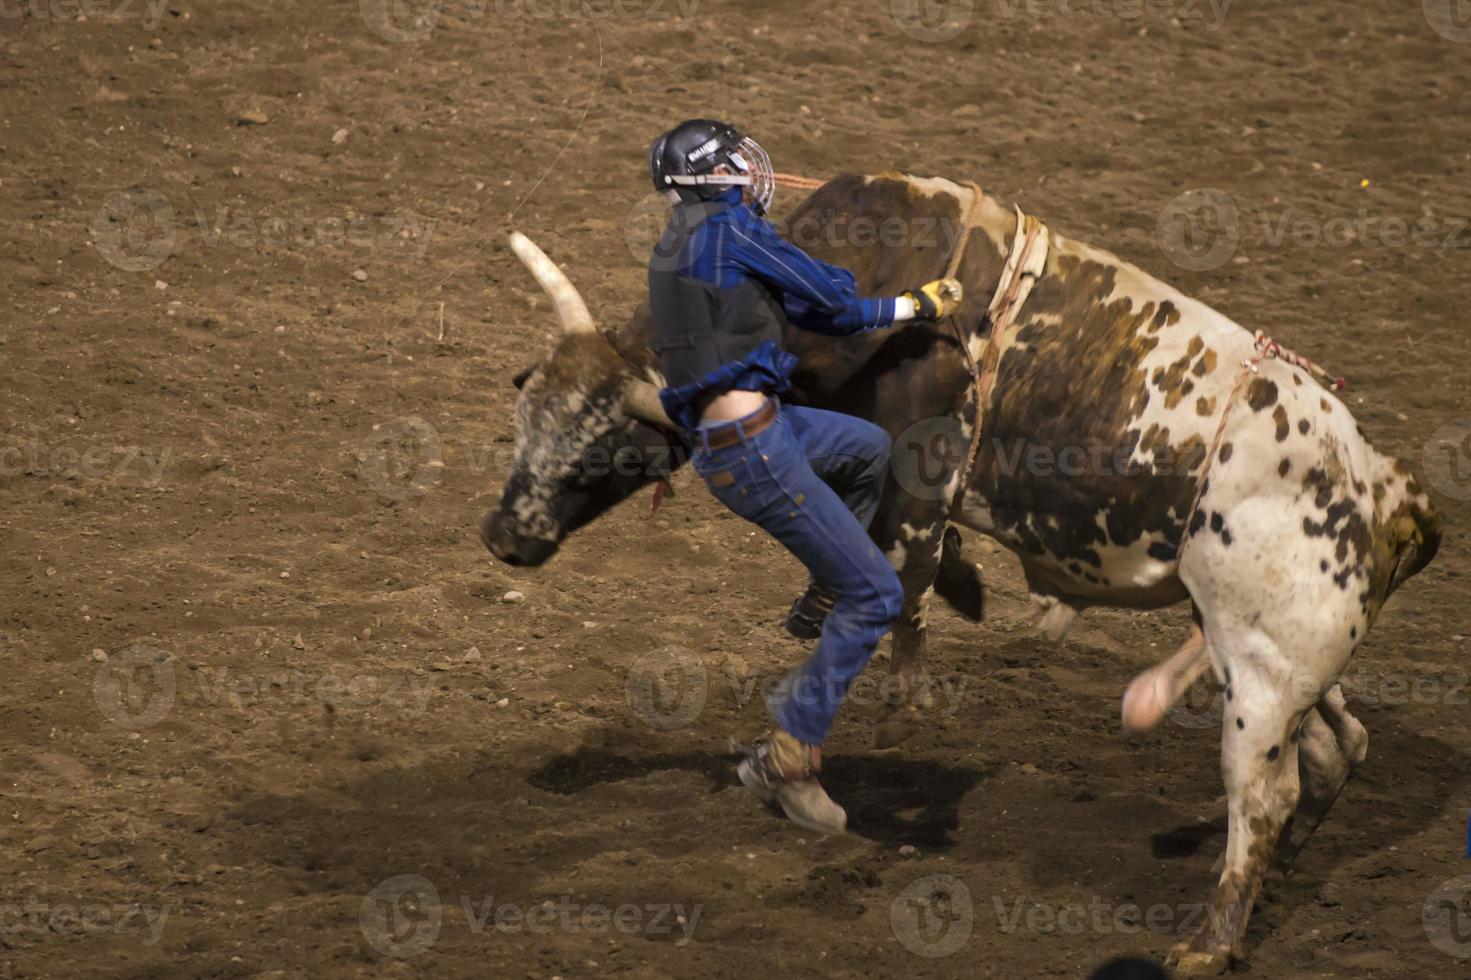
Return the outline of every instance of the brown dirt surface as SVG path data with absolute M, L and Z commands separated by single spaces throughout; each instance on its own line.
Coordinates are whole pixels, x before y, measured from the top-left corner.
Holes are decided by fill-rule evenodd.
M 1211 886 L 1224 812 L 1209 691 L 1155 734 L 1121 736 L 1118 703 L 1126 682 L 1184 637 L 1186 612 L 1089 611 L 1061 647 L 1038 639 L 1015 560 L 972 535 L 966 547 L 988 574 L 992 618 L 980 627 L 935 608 L 931 666 L 950 686 L 932 727 L 896 751 L 872 751 L 873 691 L 839 716 L 826 781 L 852 814 L 853 834 L 818 840 L 767 814 L 735 785 L 726 741 L 762 732 L 761 688 L 804 653 L 776 627 L 803 574 L 776 545 L 725 513 L 686 474 L 656 516 L 645 493 L 578 535 L 546 567 L 513 570 L 490 559 L 474 532 L 507 470 L 515 373 L 549 349 L 549 305 L 501 243 L 518 226 L 566 265 L 604 324 L 622 323 L 644 289 L 647 141 L 686 115 L 728 115 L 760 138 L 782 170 L 815 176 L 893 168 L 973 180 L 1072 235 L 1110 249 L 1352 378 L 1348 401 L 1374 444 L 1418 467 L 1434 432 L 1471 414 L 1466 378 L 1471 46 L 1446 0 L 953 3 L 960 31 L 925 43 L 900 27 L 905 1 L 635 0 L 586 12 L 554 1 L 0 0 L 0 651 L 9 679 L 0 698 L 0 977 L 593 976 L 1083 976 L 1109 954 L 1165 952 Z M 1350 668 L 1350 701 L 1371 732 L 1370 757 L 1287 881 L 1269 886 L 1249 931 L 1255 977 L 1465 977 L 1462 920 L 1432 900 L 1443 942 L 1433 944 L 1421 911 L 1438 887 L 1466 873 L 1468 560 L 1457 531 L 1471 516 L 1471 459 L 1461 456 L 1436 489 L 1449 535 L 1438 559 L 1396 596 Z M 1158 232 L 1179 194 L 1224 191 L 1238 214 L 1238 243 L 1202 270 L 1172 262 Z M 670 646 L 689 651 L 684 686 L 639 687 Z M 706 702 L 688 723 L 647 724 L 699 694 Z

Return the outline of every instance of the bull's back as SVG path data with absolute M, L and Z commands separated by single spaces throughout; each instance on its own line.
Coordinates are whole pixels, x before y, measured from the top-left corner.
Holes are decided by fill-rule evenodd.
M 1230 319 L 1104 251 L 1055 235 L 1046 275 L 1037 285 L 1018 324 L 1007 334 L 990 412 L 983 425 L 984 448 L 973 485 L 972 511 L 990 520 L 993 533 L 1021 553 L 1031 572 L 1061 594 L 1087 600 L 1147 604 L 1179 598 L 1178 563 L 1184 548 L 1262 547 L 1252 514 L 1274 514 L 1293 538 L 1269 546 L 1309 555 L 1292 574 L 1323 577 L 1325 585 L 1351 596 L 1370 620 L 1393 586 L 1426 562 L 1440 540 L 1433 508 L 1407 468 L 1371 447 L 1343 402 L 1304 371 L 1274 358 L 1246 367 L 1256 353 L 1254 337 Z

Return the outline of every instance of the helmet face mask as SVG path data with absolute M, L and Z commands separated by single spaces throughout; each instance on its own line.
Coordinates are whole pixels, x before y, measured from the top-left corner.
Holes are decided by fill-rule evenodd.
M 774 195 L 775 183 L 769 157 L 756 141 L 743 136 L 732 126 L 712 120 L 687 120 L 658 138 L 650 149 L 650 169 L 654 187 L 674 200 L 710 200 L 732 186 L 744 186 L 746 201 L 761 214 L 768 209 Z
M 749 178 L 746 196 L 752 207 L 760 214 L 768 212 L 775 193 L 775 177 L 769 156 L 759 144 L 749 137 L 743 137 L 730 156 L 742 172 Z

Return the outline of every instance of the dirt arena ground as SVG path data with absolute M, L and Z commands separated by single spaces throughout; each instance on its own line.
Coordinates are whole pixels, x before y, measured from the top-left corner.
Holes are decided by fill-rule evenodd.
M 1212 691 L 1205 689 L 1156 734 L 1125 738 L 1116 719 L 1124 684 L 1183 637 L 1186 613 L 1089 612 L 1060 648 L 1038 639 L 1015 561 L 974 536 L 966 547 L 989 577 L 991 620 L 978 627 L 936 610 L 931 655 L 943 688 L 935 726 L 896 751 L 872 751 L 873 691 L 860 689 L 834 730 L 828 785 L 852 813 L 853 834 L 817 840 L 762 812 L 733 783 L 726 741 L 762 733 L 760 689 L 804 654 L 775 625 L 803 577 L 779 548 L 723 512 L 687 474 L 656 516 L 644 494 L 576 537 L 544 568 L 512 570 L 489 558 L 474 531 L 507 470 L 514 374 L 549 348 L 550 308 L 500 242 L 517 226 L 566 264 L 603 323 L 621 323 L 644 288 L 647 141 L 687 115 L 724 115 L 754 131 L 784 170 L 815 176 L 894 167 L 976 181 L 1070 234 L 1108 248 L 1351 377 L 1348 401 L 1375 444 L 1432 473 L 1448 535 L 1438 560 L 1398 595 L 1352 665 L 1347 688 L 1371 735 L 1370 758 L 1287 881 L 1270 885 L 1250 928 L 1253 976 L 1450 978 L 1467 976 L 1468 559 L 1459 530 L 1471 523 L 1467 303 L 1471 202 L 1471 30 L 1452 1 L 1032 0 L 814 2 L 430 0 L 0 0 L 0 651 L 8 679 L 0 696 L 0 977 L 595 976 L 1084 976 L 1110 954 L 1163 954 L 1198 913 L 1225 837 Z M 684 678 L 649 693 L 644 682 L 671 647 L 688 651 Z M 1214 201 L 1185 240 L 1176 219 Z

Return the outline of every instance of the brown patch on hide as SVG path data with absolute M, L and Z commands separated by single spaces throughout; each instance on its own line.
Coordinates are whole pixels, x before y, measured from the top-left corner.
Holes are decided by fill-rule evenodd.
M 1276 403 L 1278 399 L 1278 388 L 1274 381 L 1257 376 L 1253 378 L 1247 389 L 1247 402 L 1254 412 L 1259 412 Z
M 1155 310 L 1152 303 L 1145 307 L 1143 316 L 1150 321 L 1148 332 L 1152 334 L 1157 333 L 1165 327 L 1174 325 L 1180 320 L 1181 314 L 1173 302 L 1166 300 Z
M 1152 556 L 1176 555 L 1181 537 L 1177 516 L 1187 512 L 1194 493 L 1194 472 L 1207 452 L 1199 436 L 1174 446 L 1168 429 L 1153 423 L 1145 432 L 1136 422 L 1153 397 L 1164 397 L 1166 406 L 1179 402 L 1190 364 L 1205 348 L 1200 337 L 1189 341 L 1186 355 L 1146 375 L 1143 362 L 1159 344 L 1158 332 L 1181 318 L 1173 303 L 1141 304 L 1115 294 L 1118 267 L 1062 252 L 1054 252 L 1047 275 L 1039 280 L 1022 313 L 1017 345 L 1007 348 L 999 363 L 992 408 L 984 420 L 983 445 L 1010 445 L 1020 438 L 1058 452 L 1073 445 L 1102 446 L 1111 461 L 1143 455 L 1143 463 L 1089 468 L 1082 475 L 1003 473 L 996 460 L 983 451 L 973 482 L 990 504 L 999 535 L 1028 552 L 1099 565 L 1098 549 L 1106 545 L 1127 546 L 1150 534 L 1162 539 Z

